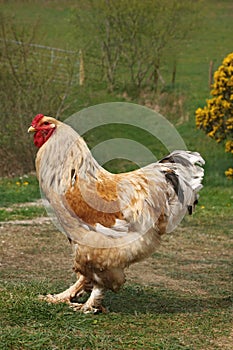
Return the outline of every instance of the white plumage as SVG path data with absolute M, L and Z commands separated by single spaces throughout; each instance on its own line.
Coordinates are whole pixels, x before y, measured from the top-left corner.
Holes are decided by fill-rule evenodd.
M 67 290 L 59 294 L 46 296 L 46 300 L 53 302 L 65 301 L 72 303 L 74 298 L 86 291 L 91 291 L 91 295 L 84 305 L 73 303 L 76 308 L 88 312 L 102 309 L 101 302 L 104 290 L 109 289 L 118 290 L 125 280 L 124 268 L 149 256 L 158 247 L 161 235 L 173 231 L 182 219 L 187 211 L 191 214 L 197 202 L 197 193 L 202 187 L 201 183 L 204 173 L 202 167 L 204 161 L 198 153 L 185 151 L 175 151 L 160 161 L 129 173 L 117 174 L 111 174 L 100 166 L 92 156 L 84 140 L 70 127 L 52 118 L 41 115 L 35 117 L 29 130 L 35 132 L 34 141 L 39 148 L 36 161 L 37 173 L 41 188 L 53 209 L 56 221 L 73 245 L 75 252 L 75 259 L 74 268 L 78 276 L 77 282 Z

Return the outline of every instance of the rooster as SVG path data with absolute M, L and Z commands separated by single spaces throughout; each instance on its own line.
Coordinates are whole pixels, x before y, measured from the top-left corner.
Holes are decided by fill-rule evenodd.
M 129 173 L 112 174 L 99 165 L 92 155 L 85 142 L 81 136 L 69 126 L 53 118 L 38 114 L 33 120 L 28 130 L 34 133 L 34 144 L 39 148 L 36 159 L 36 170 L 41 189 L 52 208 L 59 226 L 65 233 L 74 248 L 74 270 L 77 274 L 77 281 L 65 291 L 54 295 L 49 294 L 43 298 L 52 303 L 67 302 L 76 310 L 80 310 L 86 313 L 104 311 L 102 301 L 106 290 L 118 291 L 125 281 L 124 269 L 132 264 L 148 257 L 155 251 L 159 244 L 162 235 L 173 231 L 187 212 L 192 213 L 197 203 L 198 192 L 202 187 L 201 183 L 204 172 L 201 166 L 205 163 L 199 153 L 186 151 L 175 151 L 161 160 Z M 86 292 L 90 292 L 89 297 L 85 303 L 79 303 L 78 298 Z

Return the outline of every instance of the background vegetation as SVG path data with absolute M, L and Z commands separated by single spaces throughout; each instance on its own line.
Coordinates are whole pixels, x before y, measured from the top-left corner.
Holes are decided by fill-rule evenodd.
M 93 73 L 96 75 L 94 80 L 97 80 L 98 73 L 101 73 L 101 80 L 105 81 L 109 91 L 124 90 L 131 94 L 138 95 L 152 90 L 157 91 L 160 84 L 166 84 L 160 72 L 161 67 L 166 63 L 166 55 L 169 49 L 170 55 L 175 53 L 177 44 L 187 37 L 197 24 L 200 11 L 200 1 L 195 2 L 180 0 L 171 0 L 167 1 L 149 0 L 144 1 L 134 0 L 128 3 L 122 0 L 113 1 L 111 0 L 106 1 L 102 0 L 95 2 L 91 1 L 79 1 L 77 8 L 74 12 L 74 17 L 73 21 L 76 29 L 76 39 L 78 45 L 85 55 L 87 63 L 87 71 L 89 79 L 93 79 Z M 173 85 L 175 81 L 175 60 L 173 63 Z
M 25 24 L 17 25 L 11 16 L 7 16 L 2 14 L 0 18 L 1 23 L 0 32 L 1 57 L 0 68 L 1 79 L 0 82 L 0 97 L 1 119 L 0 123 L 1 127 L 0 132 L 0 175 L 8 174 L 13 175 L 24 174 L 34 169 L 34 158 L 35 154 L 33 145 L 26 132 L 26 127 L 29 121 L 29 116 L 36 115 L 39 110 L 47 114 L 60 115 L 69 107 L 68 96 L 71 100 L 71 86 L 74 70 L 74 56 L 69 57 L 69 60 L 64 57 L 61 67 L 61 52 L 58 52 L 56 57 L 50 57 L 54 53 L 47 50 L 43 50 L 33 45 L 41 42 L 41 34 L 39 30 L 39 21 L 32 22 L 29 30 Z M 63 73 L 61 78 L 61 68 Z
M 217 144 L 223 141 L 225 142 L 225 151 L 233 154 L 233 53 L 231 53 L 224 59 L 222 64 L 214 74 L 214 84 L 213 82 L 211 93 L 213 97 L 207 100 L 207 105 L 203 109 L 199 107 L 196 111 L 196 123 L 198 127 L 206 132 L 208 136 L 216 140 Z M 224 172 L 228 178 L 233 179 L 233 168 L 230 168 Z
M 17 45 L 13 47 L 1 40 L 2 52 L 0 70 L 2 79 L 1 100 L 1 127 L 0 150 L 1 160 L 0 175 L 20 174 L 33 170 L 34 147 L 31 140 L 26 133 L 27 128 L 33 116 L 39 112 L 46 114 L 57 115 L 62 119 L 68 117 L 71 113 L 91 105 L 104 102 L 125 100 L 147 105 L 158 110 L 176 125 L 188 148 L 195 150 L 199 150 L 207 161 L 206 170 L 208 181 L 214 184 L 220 184 L 224 179 L 224 170 L 229 167 L 230 155 L 225 154 L 223 148 L 207 138 L 200 132 L 196 132 L 195 121 L 195 109 L 203 106 L 210 93 L 209 84 L 209 64 L 213 61 L 213 69 L 216 69 L 223 59 L 232 49 L 231 34 L 232 30 L 231 11 L 231 1 L 202 1 L 193 7 L 193 2 L 179 1 L 170 3 L 180 3 L 183 20 L 177 34 L 173 33 L 172 40 L 168 40 L 170 32 L 166 33 L 166 43 L 160 60 L 159 73 L 160 74 L 158 91 L 149 91 L 143 87 L 138 95 L 132 87 L 129 69 L 119 73 L 119 77 L 124 77 L 124 81 L 118 82 L 115 91 L 111 93 L 107 91 L 106 75 L 98 65 L 90 71 L 94 74 L 89 76 L 89 65 L 91 61 L 85 57 L 89 46 L 83 47 L 85 82 L 83 86 L 79 86 L 77 77 L 76 84 L 70 84 L 70 75 L 66 76 L 61 84 L 54 78 L 60 69 L 59 65 L 48 63 L 44 57 L 42 64 L 37 63 L 43 58 L 38 54 L 33 54 L 34 49 L 26 44 L 20 50 Z M 78 1 L 50 1 L 34 2 L 2 1 L 0 9 L 2 16 L 2 39 L 16 39 L 29 43 L 35 42 L 39 44 L 75 51 L 79 54 L 80 45 L 90 38 L 90 31 L 82 34 L 81 43 L 79 38 L 78 17 L 81 11 L 82 23 L 90 24 L 91 28 L 102 18 L 97 14 L 91 22 L 88 2 Z M 98 130 L 91 135 L 85 135 L 90 146 L 101 136 Z M 114 130 L 110 127 L 104 131 L 106 136 L 114 137 Z M 146 146 L 153 148 L 151 140 L 145 134 L 144 141 Z M 17 71 L 12 69 L 15 58 L 20 63 Z M 183 29 L 189 29 L 188 36 L 179 34 Z M 128 129 L 122 128 L 123 137 L 127 137 Z M 191 20 L 193 25 L 187 25 L 185 19 Z M 193 9 L 194 17 L 190 14 L 189 6 Z M 98 32 L 94 31 L 93 38 L 98 37 Z M 123 67 L 121 60 L 117 67 Z M 174 61 L 176 70 L 174 82 Z M 141 11 L 147 11 L 142 5 Z M 146 145 L 148 138 L 151 145 Z M 176 16 L 175 20 L 179 13 L 177 8 Z M 161 13 L 165 12 L 161 6 Z M 118 14 L 115 10 L 114 17 Z M 130 32 L 126 32 L 126 37 Z

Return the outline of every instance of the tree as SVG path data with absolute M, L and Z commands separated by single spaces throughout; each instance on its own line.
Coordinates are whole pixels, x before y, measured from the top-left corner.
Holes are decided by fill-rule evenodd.
M 129 1 L 121 0 L 79 0 L 75 14 L 76 31 L 78 40 L 78 44 L 86 55 L 86 59 L 94 64 L 90 66 L 89 75 L 92 69 L 97 79 L 97 69 L 100 68 L 101 73 L 98 79 L 107 81 L 108 89 L 112 90 L 120 84 L 131 85 L 137 89 L 141 89 L 143 85 L 149 85 L 156 90 L 158 84 L 159 70 L 163 62 L 165 49 L 174 47 L 175 43 L 185 37 L 192 28 L 195 22 L 199 7 L 199 1 L 175 0 L 144 0 L 146 1 L 134 0 Z
M 207 100 L 207 105 L 202 108 L 198 108 L 196 111 L 196 123 L 197 127 L 204 130 L 207 135 L 215 140 L 219 143 L 221 142 L 225 142 L 225 151 L 231 153 L 233 156 L 233 53 L 230 53 L 223 61 L 214 75 L 214 81 L 211 92 L 212 98 Z M 229 168 L 225 173 L 227 177 L 233 179 L 233 168 Z

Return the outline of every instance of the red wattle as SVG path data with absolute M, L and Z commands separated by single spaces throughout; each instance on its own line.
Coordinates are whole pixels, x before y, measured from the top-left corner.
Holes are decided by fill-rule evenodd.
M 34 143 L 36 147 L 40 148 L 49 138 L 52 134 L 54 132 L 55 128 L 51 128 L 53 129 L 41 130 L 39 130 L 35 132 L 34 137 Z

